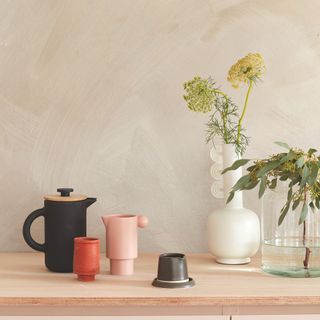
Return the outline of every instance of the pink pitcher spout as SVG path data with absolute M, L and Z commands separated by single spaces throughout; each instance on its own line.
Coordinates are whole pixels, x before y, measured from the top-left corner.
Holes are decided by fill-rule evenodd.
M 104 216 L 101 216 L 101 218 L 105 226 L 106 227 L 107 227 L 109 218 L 111 216 L 106 216 L 108 215 Z

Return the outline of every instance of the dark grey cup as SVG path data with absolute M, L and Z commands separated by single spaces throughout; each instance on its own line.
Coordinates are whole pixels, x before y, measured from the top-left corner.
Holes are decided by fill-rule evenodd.
M 155 278 L 152 284 L 153 286 L 167 288 L 186 288 L 194 286 L 195 283 L 193 279 L 188 276 L 187 264 L 185 255 L 180 253 L 168 253 L 159 255 L 158 266 L 158 271 L 157 278 Z

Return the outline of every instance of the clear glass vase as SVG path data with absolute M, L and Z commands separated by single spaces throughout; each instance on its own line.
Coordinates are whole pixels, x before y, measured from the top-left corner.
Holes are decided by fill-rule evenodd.
M 301 205 L 294 211 L 290 209 L 285 218 L 279 227 L 278 222 L 281 209 L 286 202 L 288 189 L 286 184 L 282 182 L 275 191 L 268 190 L 263 198 L 261 223 L 262 227 L 262 270 L 269 273 L 283 276 L 300 278 L 307 277 L 320 277 L 320 214 L 319 210 L 312 211 L 310 207 L 305 223 L 299 224 L 299 220 L 301 209 Z

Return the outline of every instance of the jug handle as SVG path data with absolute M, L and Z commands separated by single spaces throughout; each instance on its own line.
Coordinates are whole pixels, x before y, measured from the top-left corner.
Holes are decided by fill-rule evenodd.
M 40 244 L 35 241 L 32 237 L 30 232 L 31 226 L 34 220 L 40 216 L 44 216 L 44 208 L 40 208 L 42 209 L 38 209 L 32 212 L 26 219 L 23 226 L 23 233 L 24 239 L 29 246 L 35 250 L 44 252 L 45 250 L 45 244 Z
M 138 227 L 143 228 L 147 226 L 149 222 L 149 219 L 145 216 L 140 215 L 139 217 L 138 215 Z

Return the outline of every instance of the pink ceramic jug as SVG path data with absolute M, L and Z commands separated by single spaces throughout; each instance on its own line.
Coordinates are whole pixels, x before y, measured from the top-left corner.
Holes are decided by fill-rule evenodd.
M 121 214 L 117 215 L 109 215 L 101 216 L 106 229 L 106 255 L 110 260 L 110 272 L 114 275 L 129 275 L 134 273 L 134 260 L 138 255 L 138 241 L 137 229 L 138 227 L 143 228 L 147 226 L 148 222 L 148 218 L 144 216 L 130 215 Z

